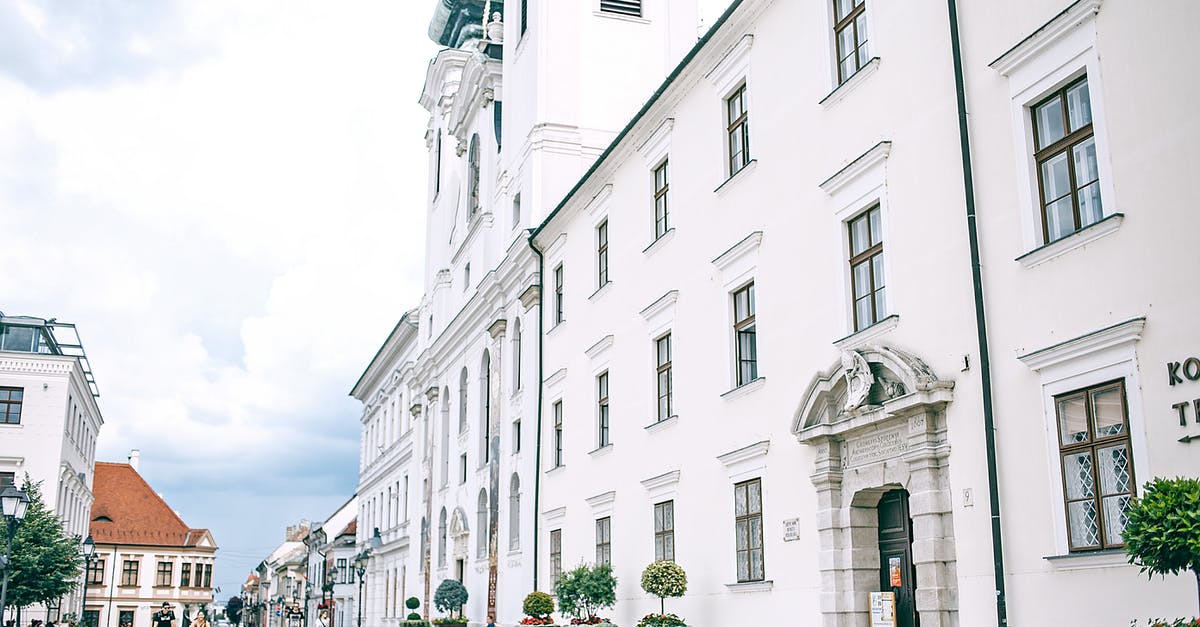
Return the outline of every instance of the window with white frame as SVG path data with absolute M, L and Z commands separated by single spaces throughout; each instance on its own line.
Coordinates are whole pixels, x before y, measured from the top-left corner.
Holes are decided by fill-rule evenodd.
M 610 433 L 609 392 L 609 373 L 606 371 L 596 377 L 597 393 L 598 448 L 602 448 L 611 444 Z
M 520 521 L 521 517 L 520 492 L 520 482 L 518 473 L 514 472 L 511 477 L 510 484 L 509 525 L 509 551 L 517 551 L 520 547 Z

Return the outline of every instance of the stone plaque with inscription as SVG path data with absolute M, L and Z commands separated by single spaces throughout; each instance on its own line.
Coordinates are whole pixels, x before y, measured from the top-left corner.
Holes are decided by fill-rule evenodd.
M 904 453 L 908 446 L 907 435 L 904 428 L 894 428 L 848 439 L 844 446 L 844 466 L 851 467 L 870 463 L 898 456 Z

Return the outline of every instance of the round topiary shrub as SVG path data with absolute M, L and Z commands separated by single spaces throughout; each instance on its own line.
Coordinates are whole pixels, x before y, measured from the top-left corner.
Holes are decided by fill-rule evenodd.
M 407 617 L 407 620 L 421 620 L 421 615 L 418 613 L 414 612 L 410 612 Z
M 405 601 L 405 605 L 408 609 L 413 610 L 417 609 L 420 605 L 420 600 L 414 596 L 409 598 Z
M 535 591 L 528 594 L 523 603 L 523 610 L 526 615 L 537 618 L 543 618 L 547 617 L 555 611 L 553 598 L 549 594 L 539 591 Z
M 461 582 L 450 579 L 446 579 L 439 585 L 434 598 L 435 607 L 442 612 L 449 614 L 454 611 L 458 612 L 460 619 L 462 616 L 462 606 L 468 601 L 468 592 Z
M 660 611 L 665 614 L 665 597 L 680 597 L 684 595 L 687 589 L 687 579 L 685 571 L 676 563 L 668 561 L 656 561 L 648 565 L 641 575 L 641 586 L 647 593 L 660 597 Z

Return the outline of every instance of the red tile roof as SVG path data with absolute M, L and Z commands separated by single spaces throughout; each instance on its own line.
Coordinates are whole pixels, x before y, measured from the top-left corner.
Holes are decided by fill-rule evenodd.
M 356 535 L 357 529 L 357 518 L 351 520 L 347 526 L 339 533 L 337 537 L 340 537 L 346 535 Z
M 94 494 L 89 531 L 97 544 L 109 544 L 196 547 L 206 536 L 212 541 L 207 529 L 191 529 L 145 481 L 129 464 L 95 462 L 93 490 Z

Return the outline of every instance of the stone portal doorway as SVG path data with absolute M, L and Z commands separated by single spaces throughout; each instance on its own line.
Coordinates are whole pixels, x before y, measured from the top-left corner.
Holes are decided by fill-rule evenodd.
M 920 623 L 915 607 L 916 572 L 912 551 L 912 527 L 908 504 L 908 493 L 904 490 L 893 490 L 883 495 L 877 507 L 879 552 L 880 556 L 880 590 L 894 592 L 896 599 L 896 627 L 919 627 Z

